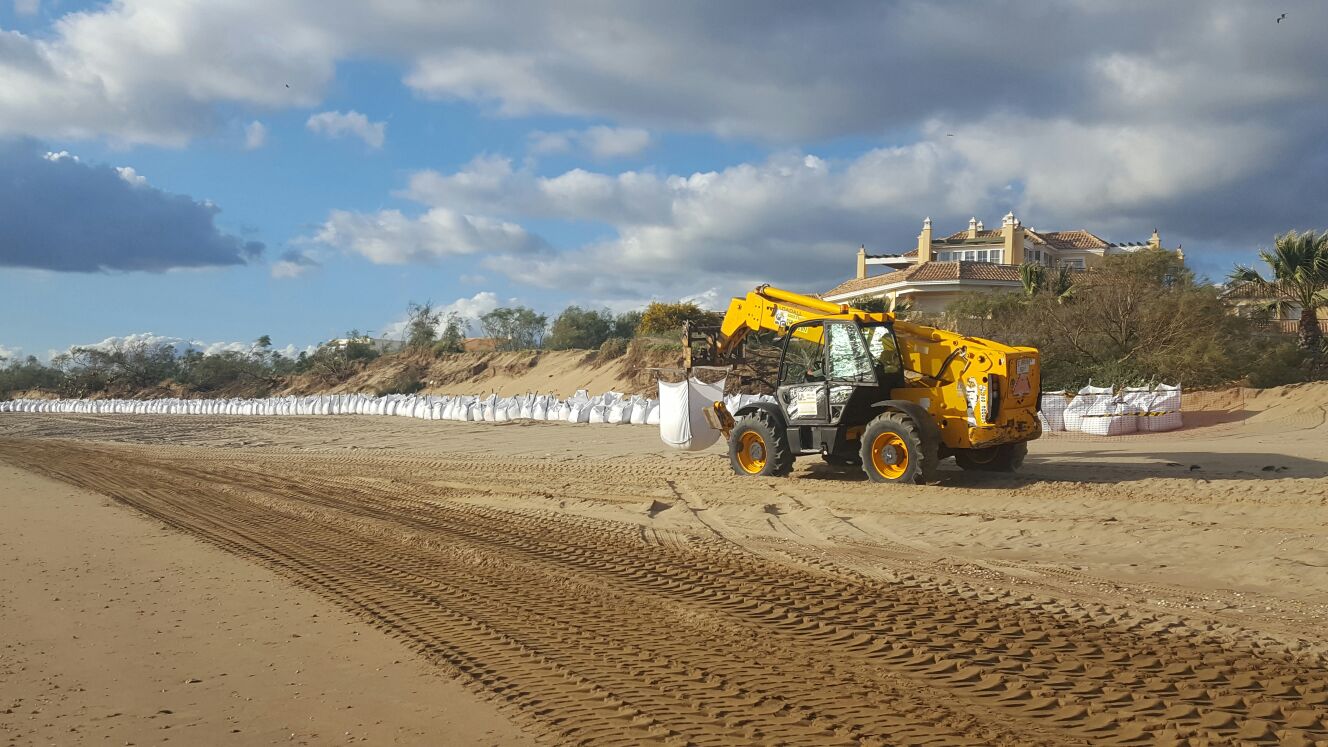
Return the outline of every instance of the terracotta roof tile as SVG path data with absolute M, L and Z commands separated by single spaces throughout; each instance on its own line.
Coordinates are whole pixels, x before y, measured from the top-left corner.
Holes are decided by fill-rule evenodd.
M 1106 249 L 1107 243 L 1103 239 L 1085 230 L 1072 230 L 1068 231 L 1042 232 L 1041 236 L 1048 244 L 1058 249 Z
M 895 276 L 899 276 L 908 270 L 902 270 L 880 275 L 869 276 L 865 278 L 856 278 L 848 280 L 821 294 L 822 298 L 845 293 L 868 289 L 893 282 L 895 282 Z
M 905 281 L 918 282 L 967 280 L 1020 282 L 1019 267 L 1012 265 L 1000 265 L 986 262 L 930 261 L 897 271 L 865 278 L 849 280 L 822 294 L 822 298 L 846 293 L 867 290 Z

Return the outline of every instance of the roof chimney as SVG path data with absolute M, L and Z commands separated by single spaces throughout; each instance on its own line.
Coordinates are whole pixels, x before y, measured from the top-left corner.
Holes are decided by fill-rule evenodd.
M 977 223 L 976 227 L 979 232 L 983 231 L 984 229 L 984 225 L 983 221 L 979 220 Z
M 977 238 L 978 225 L 975 217 L 971 217 L 969 222 L 967 234 L 967 238 L 972 239 Z
M 866 265 L 866 256 L 865 245 L 861 245 L 857 254 L 856 277 L 858 279 L 862 279 L 867 276 Z
M 917 253 L 918 257 L 917 261 L 919 264 L 931 261 L 932 226 L 931 220 L 927 216 L 924 220 L 921 232 L 918 237 Z
M 1148 246 L 1155 248 L 1161 248 L 1161 242 L 1160 235 L 1156 227 L 1148 241 Z

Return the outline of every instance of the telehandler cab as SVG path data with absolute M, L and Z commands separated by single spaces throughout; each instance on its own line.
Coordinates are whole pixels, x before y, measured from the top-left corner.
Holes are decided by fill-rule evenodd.
M 1035 348 L 1016 347 L 898 320 L 891 312 L 871 312 L 763 285 L 742 298 L 733 299 L 719 327 L 686 326 L 684 340 L 684 366 L 731 367 L 744 361 L 744 340 L 752 331 L 775 331 L 783 341 L 773 402 L 756 402 L 729 413 L 722 401 L 706 412 L 707 420 L 727 437 L 731 466 L 738 474 L 776 476 L 790 473 L 795 457 L 819 453 L 830 464 L 861 466 L 870 481 L 917 483 L 934 481 L 939 460 L 952 456 L 966 470 L 1013 471 L 1023 463 L 1028 443 L 1042 433 L 1037 413 L 1040 395 L 1039 353 Z

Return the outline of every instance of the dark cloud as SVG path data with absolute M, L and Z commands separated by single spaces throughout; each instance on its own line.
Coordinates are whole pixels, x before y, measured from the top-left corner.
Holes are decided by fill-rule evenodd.
M 219 208 L 187 196 L 164 192 L 140 181 L 131 171 L 121 172 L 111 166 L 87 164 L 67 155 L 52 159 L 41 145 L 33 141 L 0 142 L 0 265 L 71 272 L 134 271 L 158 272 L 172 269 L 244 264 L 261 256 L 265 245 L 220 232 L 213 221 Z

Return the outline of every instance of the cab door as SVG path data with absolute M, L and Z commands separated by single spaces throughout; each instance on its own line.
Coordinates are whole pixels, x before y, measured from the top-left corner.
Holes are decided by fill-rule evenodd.
M 826 371 L 828 412 L 828 423 L 834 425 L 841 423 L 847 417 L 849 423 L 860 422 L 870 403 L 880 399 L 877 365 L 870 353 L 870 346 L 858 324 L 850 321 L 831 321 L 825 323 L 823 339 L 827 361 Z
M 827 362 L 825 348 L 825 322 L 810 321 L 792 326 L 785 338 L 777 390 L 778 400 L 787 417 L 790 428 L 802 426 L 829 424 L 830 415 L 827 379 Z

